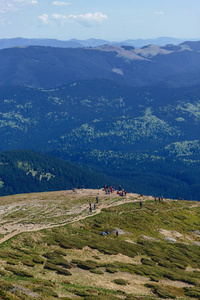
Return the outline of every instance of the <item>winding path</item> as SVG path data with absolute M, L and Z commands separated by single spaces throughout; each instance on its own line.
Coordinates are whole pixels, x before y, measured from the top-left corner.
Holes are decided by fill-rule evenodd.
M 87 204 L 84 204 L 80 206 L 79 213 L 86 211 L 84 210 L 88 210 L 87 214 L 77 217 L 75 216 L 72 221 L 72 219 L 66 222 L 61 223 L 52 225 L 51 224 L 47 225 L 38 224 L 33 226 L 32 228 L 28 228 L 27 224 L 23 226 L 23 223 L 19 224 L 20 228 L 21 229 L 16 229 L 9 233 L 4 235 L 4 237 L 0 238 L 0 244 L 4 243 L 5 242 L 15 236 L 25 232 L 34 232 L 39 231 L 45 229 L 63 226 L 86 219 L 94 216 L 101 213 L 102 209 L 121 205 L 121 204 L 130 203 L 141 201 L 146 201 L 152 199 L 153 199 L 153 197 L 147 196 L 141 196 L 137 194 L 133 194 L 127 193 L 126 197 L 122 198 L 124 199 L 119 198 L 119 201 L 112 202 L 112 197 L 110 198 L 111 202 L 110 204 L 106 204 L 102 203 L 97 206 L 95 211 L 91 214 L 88 209 L 89 208 Z M 104 192 L 100 195 L 101 199 L 108 197 L 110 196 L 105 194 Z M 93 190 L 93 198 L 97 194 L 97 190 Z M 90 193 L 91 194 L 91 190 L 88 190 Z M 114 196 L 117 197 L 116 193 Z M 72 214 L 71 212 L 71 215 L 73 218 Z

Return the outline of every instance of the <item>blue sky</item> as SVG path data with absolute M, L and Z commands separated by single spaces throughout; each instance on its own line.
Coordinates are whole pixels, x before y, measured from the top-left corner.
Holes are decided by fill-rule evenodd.
M 68 40 L 73 38 L 80 39 L 96 38 L 114 41 L 119 41 L 129 39 L 136 39 L 140 38 L 144 39 L 165 36 L 178 38 L 195 39 L 200 39 L 200 0 L 100 0 L 9 0 L 0 0 L 0 38 L 11 38 L 15 37 L 34 38 L 54 38 L 62 40 Z

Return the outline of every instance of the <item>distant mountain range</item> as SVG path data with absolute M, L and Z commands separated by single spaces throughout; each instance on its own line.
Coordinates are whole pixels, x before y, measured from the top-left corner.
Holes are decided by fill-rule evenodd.
M 89 168 L 112 177 L 118 183 L 125 184 L 125 189 L 143 194 L 160 195 L 167 197 L 199 200 L 200 190 L 200 97 L 200 41 L 189 41 L 176 45 L 169 45 L 164 46 L 150 45 L 139 48 L 128 45 L 120 46 L 106 45 L 97 47 L 72 49 L 68 48 L 35 46 L 9 48 L 0 50 L 0 145 L 1 151 L 19 149 L 31 149 L 51 154 L 76 164 L 87 165 Z
M 67 48 L 90 47 L 96 47 L 101 46 L 106 44 L 109 45 L 117 45 L 119 46 L 124 45 L 138 47 L 142 47 L 150 44 L 159 45 L 163 46 L 168 44 L 172 44 L 176 45 L 181 43 L 185 41 L 184 39 L 180 39 L 169 37 L 163 37 L 152 39 L 131 39 L 123 41 L 117 42 L 113 42 L 105 40 L 92 38 L 90 39 L 83 40 L 73 39 L 65 41 L 54 39 L 34 39 L 22 38 L 18 37 L 16 38 L 4 39 L 0 39 L 0 49 L 8 48 L 12 47 L 35 46 L 45 46 L 58 47 Z
M 49 88 L 53 87 L 77 80 L 93 79 L 104 78 L 135 87 L 155 85 L 159 83 L 165 86 L 175 87 L 188 86 L 200 83 L 200 42 L 186 42 L 176 46 L 175 45 L 159 46 L 151 45 L 140 48 L 136 48 L 129 46 L 112 46 L 108 45 L 92 48 L 75 48 L 77 49 L 34 46 L 16 48 L 0 49 L 0 86 L 13 85 L 43 88 Z

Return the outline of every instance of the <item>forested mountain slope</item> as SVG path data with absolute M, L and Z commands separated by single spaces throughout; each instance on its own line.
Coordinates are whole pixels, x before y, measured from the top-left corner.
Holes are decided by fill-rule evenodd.
M 199 42 L 193 42 L 191 46 L 187 43 L 174 48 L 169 46 L 163 47 L 150 45 L 142 48 L 112 46 L 108 45 L 92 48 L 78 48 L 74 49 L 66 48 L 41 47 L 37 46 L 11 48 L 0 50 L 0 85 L 15 85 L 36 87 L 43 88 L 49 88 L 75 80 L 104 78 L 127 84 L 133 86 L 145 86 L 155 84 L 159 82 L 166 86 L 173 86 L 178 87 L 199 84 L 200 64 Z
M 90 187 L 97 188 L 97 186 L 102 186 L 109 180 L 108 176 L 104 176 L 91 171 L 86 167 L 82 168 L 82 167 L 71 164 L 67 162 L 45 154 L 41 154 L 34 151 L 26 150 L 15 150 L 11 151 L 0 152 L 0 196 L 13 194 L 48 191 L 53 191 L 77 188 L 83 186 L 87 188 Z
M 165 88 L 159 85 L 149 88 L 135 88 L 121 85 L 117 83 L 103 79 L 97 80 L 75 81 L 65 85 L 49 90 L 19 87 L 2 87 L 0 95 L 1 106 L 0 121 L 0 134 L 1 150 L 14 149 L 34 149 L 40 151 L 45 151 L 76 163 L 87 164 L 121 180 L 125 179 L 129 188 L 141 193 L 152 194 L 163 194 L 174 198 L 181 196 L 185 198 L 198 200 L 200 184 L 199 180 L 200 138 L 199 124 L 200 120 L 200 86 L 180 88 Z

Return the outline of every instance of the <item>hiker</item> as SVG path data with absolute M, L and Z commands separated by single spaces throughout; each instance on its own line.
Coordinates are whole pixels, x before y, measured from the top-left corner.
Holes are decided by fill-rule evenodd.
M 94 210 L 96 210 L 96 204 L 94 204 Z
M 96 200 L 97 205 L 99 200 L 97 195 Z
M 142 207 L 142 202 L 140 200 L 140 210 Z
M 92 213 L 92 207 L 90 205 L 89 211 L 90 209 L 90 213 Z
M 119 234 L 118 229 L 116 232 L 116 236 L 120 235 Z
M 124 191 L 125 197 L 127 193 L 127 192 L 128 191 Z

